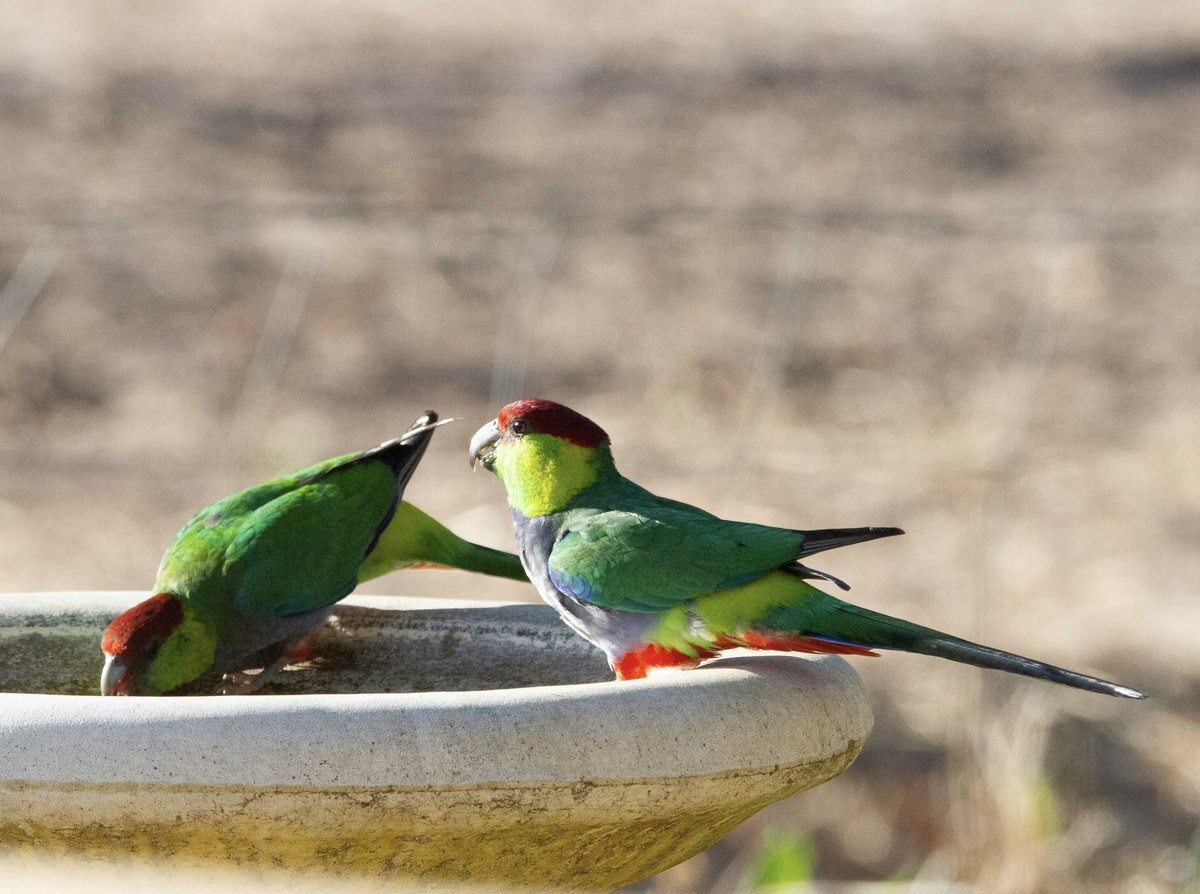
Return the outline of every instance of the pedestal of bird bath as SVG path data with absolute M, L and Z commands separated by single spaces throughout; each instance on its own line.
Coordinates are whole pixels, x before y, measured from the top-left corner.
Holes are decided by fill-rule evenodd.
M 611 889 L 650 876 L 706 848 L 760 808 L 837 776 L 855 759 L 871 728 L 870 710 L 858 678 L 843 660 L 763 655 L 722 660 L 694 670 L 616 684 L 601 656 L 541 605 L 492 605 L 375 597 L 350 598 L 338 608 L 339 628 L 324 631 L 314 663 L 288 670 L 270 696 L 98 698 L 99 637 L 106 623 L 143 593 L 0 595 L 0 846 L 93 856 L 142 855 L 194 866 L 210 861 L 432 883 L 461 880 L 562 889 Z

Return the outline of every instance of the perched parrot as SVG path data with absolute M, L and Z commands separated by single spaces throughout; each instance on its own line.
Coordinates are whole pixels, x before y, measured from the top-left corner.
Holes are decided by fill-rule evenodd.
M 308 656 L 315 634 L 331 615 L 333 606 L 361 582 L 404 567 L 446 566 L 521 580 L 526 579 L 517 556 L 467 542 L 400 497 L 431 439 L 438 415 L 430 411 L 419 417 L 405 435 L 364 452 L 338 457 L 227 497 L 202 510 L 181 529 L 162 559 L 152 597 L 123 613 L 110 624 L 101 641 L 105 662 L 101 676 L 102 695 L 160 695 L 194 680 L 209 671 L 228 672 L 226 692 L 254 692 L 287 662 Z M 253 676 L 240 673 L 254 656 L 268 663 L 265 671 Z
M 795 530 L 724 520 L 693 506 L 654 495 L 617 472 L 606 432 L 581 414 L 551 401 L 531 399 L 508 404 L 473 436 L 470 459 L 495 472 L 506 488 L 521 558 L 529 578 L 570 627 L 604 651 L 618 679 L 636 679 L 659 667 L 690 667 L 729 648 L 868 655 L 878 648 L 921 653 L 1117 696 L 1144 698 L 1134 689 L 977 644 L 845 602 L 808 583 L 821 578 L 848 589 L 841 581 L 800 564 L 802 559 L 825 550 L 902 533 L 898 528 Z

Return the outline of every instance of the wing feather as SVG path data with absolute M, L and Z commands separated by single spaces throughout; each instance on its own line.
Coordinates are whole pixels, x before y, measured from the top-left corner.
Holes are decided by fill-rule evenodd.
M 688 505 L 664 500 L 645 511 L 629 508 L 614 510 L 579 510 L 568 513 L 559 538 L 551 552 L 548 567 L 553 584 L 571 597 L 605 608 L 639 612 L 659 612 L 705 594 L 734 587 L 757 578 L 795 559 L 804 537 L 797 531 L 723 520 Z
M 293 488 L 249 513 L 224 554 L 224 575 L 233 592 L 235 606 L 243 612 L 276 617 L 312 611 L 333 604 L 354 590 L 361 564 L 394 511 L 398 499 L 395 476 L 383 462 L 357 462 L 335 468 Z

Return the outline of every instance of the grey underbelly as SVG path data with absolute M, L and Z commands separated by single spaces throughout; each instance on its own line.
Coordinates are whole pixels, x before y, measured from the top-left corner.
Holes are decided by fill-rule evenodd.
M 240 671 L 255 665 L 245 663 L 247 659 L 278 647 L 277 656 L 289 641 L 303 637 L 319 629 L 333 613 L 334 605 L 314 611 L 278 618 L 259 618 L 252 615 L 243 615 L 239 618 L 236 630 L 224 639 L 215 656 L 213 669 L 219 672 Z
M 527 574 L 545 602 L 557 610 L 565 623 L 583 637 L 604 651 L 611 662 L 644 644 L 658 621 L 658 615 L 618 611 L 595 606 L 560 592 L 549 575 L 548 561 L 559 531 L 548 518 L 526 518 L 513 511 L 521 561 Z

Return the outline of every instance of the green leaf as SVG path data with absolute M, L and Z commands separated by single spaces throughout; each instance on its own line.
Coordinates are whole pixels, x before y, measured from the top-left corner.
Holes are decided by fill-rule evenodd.
M 815 846 L 809 837 L 797 833 L 776 832 L 769 833 L 753 858 L 749 875 L 752 881 L 747 889 L 754 891 L 781 885 L 792 885 L 809 883 L 814 879 L 817 854 Z

